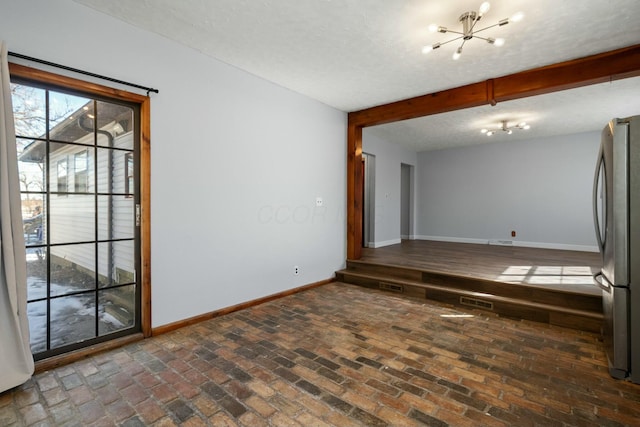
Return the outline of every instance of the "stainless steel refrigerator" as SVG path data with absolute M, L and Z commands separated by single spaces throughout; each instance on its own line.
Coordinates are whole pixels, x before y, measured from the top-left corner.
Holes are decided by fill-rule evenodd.
M 640 383 L 640 115 L 628 118 L 613 120 L 604 128 L 594 181 L 594 216 L 597 240 L 602 258 L 602 269 L 595 277 L 596 283 L 602 288 L 604 321 L 603 326 L 603 335 L 611 376 L 621 379 L 625 378 L 635 383 Z

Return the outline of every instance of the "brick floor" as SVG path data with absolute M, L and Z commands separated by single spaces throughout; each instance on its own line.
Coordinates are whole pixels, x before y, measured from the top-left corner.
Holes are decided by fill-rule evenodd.
M 0 426 L 17 426 L 342 426 L 609 426 L 640 425 L 640 386 L 609 378 L 601 338 L 593 334 L 538 323 L 501 318 L 480 310 L 467 310 L 338 283 L 333 283 L 107 352 L 70 365 L 39 374 L 24 385 L 0 395 Z M 455 317 L 461 313 L 474 317 Z

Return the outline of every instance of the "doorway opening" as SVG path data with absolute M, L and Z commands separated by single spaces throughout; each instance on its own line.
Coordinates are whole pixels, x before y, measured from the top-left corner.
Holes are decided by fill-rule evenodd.
M 401 195 L 400 199 L 401 209 L 401 222 L 400 227 L 401 233 L 401 239 L 405 240 L 414 238 L 413 225 L 413 210 L 414 166 L 402 163 L 401 166 Z
M 362 246 L 366 248 L 370 247 L 374 247 L 375 237 L 375 156 L 367 153 L 362 153 L 363 187 L 363 215 Z

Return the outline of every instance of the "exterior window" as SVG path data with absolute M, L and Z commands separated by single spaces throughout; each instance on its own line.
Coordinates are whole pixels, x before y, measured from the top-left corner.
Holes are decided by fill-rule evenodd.
M 134 189 L 134 162 L 133 153 L 126 153 L 125 158 L 125 193 L 128 195 L 125 197 L 131 197 Z
M 68 163 L 67 158 L 57 161 L 57 191 L 60 193 L 66 193 L 68 190 L 67 182 L 68 172 Z
M 88 152 L 85 150 L 81 152 L 74 155 L 74 188 L 75 192 L 83 192 L 83 193 L 88 191 Z

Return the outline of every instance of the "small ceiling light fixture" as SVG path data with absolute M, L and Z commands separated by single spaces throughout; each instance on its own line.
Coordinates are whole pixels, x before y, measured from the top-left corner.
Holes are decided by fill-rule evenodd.
M 481 37 L 476 34 L 480 32 L 498 26 L 503 26 L 511 22 L 519 22 L 524 16 L 521 12 L 517 13 L 510 18 L 506 18 L 501 20 L 497 23 L 478 30 L 474 30 L 477 23 L 489 10 L 490 6 L 489 1 L 481 4 L 478 12 L 472 11 L 463 13 L 459 18 L 459 22 L 461 22 L 463 27 L 463 32 L 451 30 L 443 26 L 431 25 L 429 27 L 430 32 L 450 33 L 459 34 L 459 36 L 445 42 L 424 46 L 421 53 L 426 54 L 446 44 L 462 39 L 462 43 L 456 50 L 453 55 L 453 59 L 456 60 L 460 58 L 465 43 L 474 37 L 485 41 L 490 44 L 497 46 L 502 46 L 505 42 L 503 38 Z
M 500 128 L 496 130 L 482 129 L 481 133 L 485 134 L 488 136 L 492 136 L 498 131 L 502 131 L 508 134 L 512 134 L 514 129 L 528 130 L 531 127 L 526 122 L 522 122 L 515 125 L 509 128 L 507 120 L 502 120 L 501 123 L 502 124 Z

